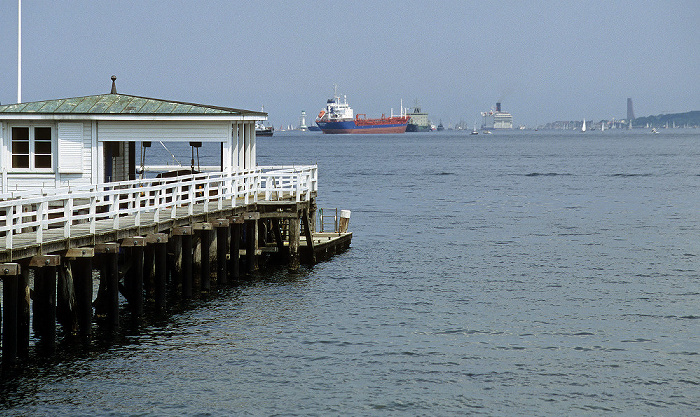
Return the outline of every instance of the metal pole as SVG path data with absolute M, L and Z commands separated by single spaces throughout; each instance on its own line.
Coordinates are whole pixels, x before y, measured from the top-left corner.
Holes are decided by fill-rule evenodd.
M 17 103 L 22 103 L 21 94 L 21 0 L 18 0 L 18 58 L 17 93 Z

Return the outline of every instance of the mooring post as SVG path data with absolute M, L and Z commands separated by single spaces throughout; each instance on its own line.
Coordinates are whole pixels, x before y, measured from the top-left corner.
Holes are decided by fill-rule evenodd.
M 201 253 L 200 269 L 200 291 L 203 293 L 209 293 L 211 288 L 211 269 L 210 256 L 211 236 L 213 228 L 211 223 L 204 222 L 200 223 L 193 224 L 193 229 L 199 232 Z
M 168 239 L 168 234 L 157 233 L 146 236 L 146 242 L 154 244 L 154 257 L 155 265 L 154 288 L 155 309 L 158 313 L 162 313 L 165 311 L 166 303 L 167 279 L 167 266 L 166 262 L 167 254 L 167 250 L 166 246 Z
M 230 255 L 231 265 L 231 278 L 236 281 L 240 279 L 240 251 L 241 229 L 244 221 L 242 216 L 237 216 L 232 218 L 230 223 L 231 227 Z
M 93 295 L 92 263 L 95 252 L 93 248 L 72 248 L 67 251 L 65 256 L 72 265 L 73 275 L 75 290 L 77 318 L 79 334 L 83 337 L 89 337 L 92 333 L 93 305 L 92 307 Z
M 105 280 L 105 290 L 107 325 L 110 330 L 116 330 L 119 326 L 119 287 L 118 263 L 119 243 L 105 243 L 94 246 L 96 253 L 104 254 L 105 258 L 105 277 L 102 278 Z
M 258 270 L 256 253 L 258 245 L 258 239 L 257 228 L 260 215 L 258 212 L 248 212 L 243 215 L 246 227 L 246 255 L 247 271 L 249 275 Z
M 295 271 L 299 269 L 300 263 L 299 253 L 300 239 L 300 220 L 297 213 L 297 217 L 291 218 L 289 220 L 289 268 L 291 271 Z
M 193 270 L 192 266 L 193 262 L 192 237 L 193 231 L 191 226 L 174 227 L 172 231 L 173 236 L 178 236 L 182 240 L 181 245 L 181 258 L 182 272 L 180 277 L 182 284 L 182 299 L 188 299 L 192 298 L 193 277 Z
M 144 309 L 144 274 L 145 270 L 144 261 L 144 249 L 146 245 L 146 238 L 141 236 L 136 236 L 122 239 L 121 247 L 131 247 L 132 269 L 124 278 L 126 291 L 132 317 L 137 321 L 142 318 Z
M 226 260 L 227 251 L 229 247 L 228 240 L 228 233 L 229 223 L 228 219 L 217 219 L 214 223 L 216 230 L 216 242 L 217 254 L 216 258 L 217 266 L 217 285 L 224 285 L 228 283 L 227 258 Z
M 3 315 L 2 348 L 2 360 L 3 370 L 8 370 L 17 363 L 17 310 L 18 276 L 21 274 L 20 265 L 16 263 L 5 263 L 0 265 L 0 274 L 3 278 Z

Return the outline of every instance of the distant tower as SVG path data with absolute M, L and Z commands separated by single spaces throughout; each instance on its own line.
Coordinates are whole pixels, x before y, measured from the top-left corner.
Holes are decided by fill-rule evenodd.
M 299 120 L 299 130 L 304 131 L 306 131 L 308 128 L 306 124 L 306 112 L 304 111 L 302 111 Z
M 630 121 L 634 119 L 635 119 L 634 113 L 632 100 L 631 98 L 627 98 L 627 119 Z

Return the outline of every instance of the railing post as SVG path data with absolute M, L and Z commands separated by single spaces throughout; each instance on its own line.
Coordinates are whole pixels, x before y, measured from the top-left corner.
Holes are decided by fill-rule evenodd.
M 45 208 L 45 200 L 38 204 L 37 215 L 37 220 L 38 224 L 36 228 L 36 243 L 42 243 L 43 239 L 43 231 L 45 223 L 44 224 Z
M 189 185 L 188 186 L 188 213 L 191 217 L 194 213 L 195 197 L 195 182 L 193 178 L 188 181 Z
M 110 213 L 113 217 L 113 227 L 115 230 L 119 229 L 119 194 L 117 190 L 113 187 L 113 192 L 112 197 L 113 195 L 111 206 Z
M 135 217 L 135 226 L 138 227 L 141 225 L 141 215 L 142 211 L 141 204 L 141 192 L 137 190 L 136 193 L 135 201 L 134 205 L 135 205 L 134 209 L 136 210 Z
M 161 203 L 164 199 L 162 197 L 163 187 L 161 184 L 156 191 L 154 201 L 154 205 L 155 207 L 153 220 L 155 223 L 159 223 L 160 215 Z
M 90 232 L 91 234 L 95 234 L 96 230 L 96 220 L 97 214 L 96 212 L 97 198 L 96 194 L 94 194 L 90 197 L 89 218 L 90 228 Z
M 7 207 L 6 218 L 6 225 L 7 229 L 6 240 L 6 248 L 11 249 L 13 244 L 14 224 L 14 213 L 16 206 L 18 205 L 14 204 Z
M 70 238 L 71 236 L 72 215 L 73 211 L 73 199 L 72 195 L 69 195 L 65 203 L 64 213 L 65 217 L 64 224 L 64 238 Z

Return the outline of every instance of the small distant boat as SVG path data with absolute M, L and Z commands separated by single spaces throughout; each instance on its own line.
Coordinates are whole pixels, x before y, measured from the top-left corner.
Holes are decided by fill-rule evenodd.
M 256 136 L 273 136 L 274 131 L 274 127 L 270 125 L 271 126 L 267 126 L 262 123 L 264 122 L 256 122 L 255 127 L 255 132 Z M 261 112 L 264 112 L 264 106 L 261 107 Z
M 437 131 L 443 131 L 444 129 L 444 125 L 443 127 L 442 121 L 440 121 L 437 127 Z
M 586 121 L 584 118 L 581 130 L 581 132 L 586 132 Z
M 484 134 L 492 134 L 492 132 L 488 130 L 484 130 L 483 133 Z
M 475 124 L 473 129 L 471 133 L 471 135 L 478 135 L 479 133 L 477 129 L 476 128 L 476 124 Z
M 256 136 L 273 136 L 274 131 L 274 127 L 272 126 L 266 126 L 261 123 L 256 123 L 255 128 L 255 132 Z
M 658 130 L 656 128 L 652 128 L 651 131 L 652 134 L 659 134 Z

